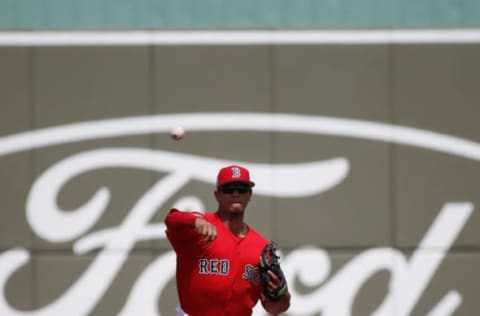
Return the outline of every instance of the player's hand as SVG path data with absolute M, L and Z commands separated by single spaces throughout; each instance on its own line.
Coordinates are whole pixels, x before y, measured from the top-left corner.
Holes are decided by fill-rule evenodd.
M 259 260 L 260 277 L 262 281 L 264 288 L 263 294 L 271 301 L 274 302 L 279 301 L 281 297 L 288 293 L 288 288 L 285 276 L 280 266 L 279 257 L 277 253 L 277 246 L 274 242 L 270 242 L 262 249 Z
M 279 286 L 281 282 L 281 281 L 279 278 L 273 271 L 269 270 L 267 272 L 270 277 L 271 281 L 270 281 L 266 284 L 265 285 L 265 289 L 269 292 L 274 292 Z
M 201 235 L 205 237 L 205 242 L 209 242 L 215 239 L 217 235 L 217 230 L 215 226 L 209 222 L 201 218 L 196 218 L 195 221 L 195 230 Z

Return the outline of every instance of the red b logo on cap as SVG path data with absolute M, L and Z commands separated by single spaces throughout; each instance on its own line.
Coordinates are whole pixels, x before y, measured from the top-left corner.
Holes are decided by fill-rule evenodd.
M 254 182 L 250 181 L 250 175 L 248 169 L 241 166 L 235 165 L 231 165 L 220 169 L 217 178 L 217 188 L 225 184 L 233 182 L 243 182 L 247 184 L 251 187 L 254 187 Z
M 240 178 L 241 176 L 241 169 L 237 167 L 232 167 L 232 178 Z

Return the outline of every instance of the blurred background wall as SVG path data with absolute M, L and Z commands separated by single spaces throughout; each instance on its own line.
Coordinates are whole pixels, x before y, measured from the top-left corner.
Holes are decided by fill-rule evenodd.
M 80 315 L 172 315 L 177 302 L 174 278 L 174 257 L 164 235 L 163 217 L 172 206 L 212 211 L 216 208 L 212 193 L 217 169 L 230 161 L 248 166 L 257 185 L 254 198 L 247 212 L 248 223 L 279 244 L 294 300 L 288 315 L 476 315 L 480 311 L 479 294 L 480 239 L 479 228 L 480 92 L 480 4 L 476 1 L 159 1 L 1 1 L 0 6 L 0 259 L 0 315 Z M 174 143 L 167 134 L 170 128 L 181 124 L 188 131 L 184 140 Z M 233 44 L 227 39 L 238 38 L 238 30 L 247 38 Z M 315 34 L 314 40 L 294 40 L 309 34 Z M 181 173 L 189 175 L 186 184 L 181 182 Z M 288 34 L 289 41 L 274 40 Z M 370 42 L 372 34 L 381 38 Z

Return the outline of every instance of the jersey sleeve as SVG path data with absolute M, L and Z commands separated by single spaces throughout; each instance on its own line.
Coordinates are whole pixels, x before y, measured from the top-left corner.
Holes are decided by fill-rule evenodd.
M 165 218 L 166 230 L 166 234 L 171 243 L 174 244 L 183 240 L 187 240 L 192 239 L 197 237 L 198 235 L 195 230 L 195 220 L 198 218 L 203 218 L 203 213 L 194 211 L 190 212 L 186 211 L 181 211 L 177 209 L 171 209 Z

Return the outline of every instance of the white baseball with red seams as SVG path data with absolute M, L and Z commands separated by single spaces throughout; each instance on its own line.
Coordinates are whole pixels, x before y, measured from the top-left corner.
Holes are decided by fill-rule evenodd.
M 181 126 L 177 126 L 173 128 L 172 128 L 170 132 L 170 135 L 172 139 L 177 140 L 181 140 L 185 135 L 185 129 Z

